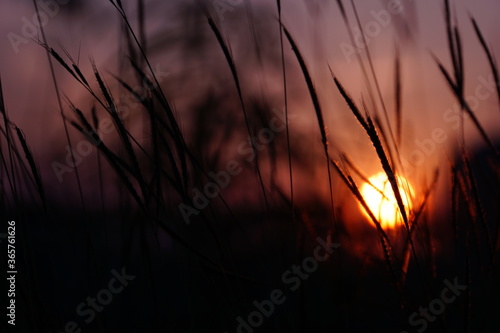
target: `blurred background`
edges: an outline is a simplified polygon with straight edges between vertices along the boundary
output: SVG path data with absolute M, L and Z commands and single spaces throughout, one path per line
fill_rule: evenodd
M 312 254 L 318 237 L 341 243 L 339 251 L 295 291 L 286 295 L 288 300 L 258 327 L 250 328 L 258 332 L 417 332 L 407 321 L 412 312 L 440 295 L 444 280 L 457 278 L 469 287 L 426 332 L 498 332 L 499 325 L 495 315 L 500 308 L 498 279 L 499 197 L 498 151 L 500 110 L 495 77 L 470 18 L 474 18 L 494 58 L 498 51 L 498 1 L 450 1 L 450 18 L 462 51 L 463 96 L 492 144 L 487 145 L 477 126 L 464 114 L 437 61 L 453 74 L 445 14 L 445 1 L 383 0 L 379 1 L 281 0 L 281 20 L 299 49 L 315 89 L 322 112 L 330 157 L 361 186 L 369 177 L 384 170 L 373 144 L 348 106 L 332 77 L 332 72 L 364 115 L 374 118 L 385 149 L 397 156 L 394 166 L 414 189 L 410 219 L 415 229 L 412 246 L 402 220 L 384 234 L 365 215 L 357 198 L 326 159 L 317 114 L 302 68 L 288 38 L 280 33 L 277 2 L 268 0 L 122 1 L 120 6 L 103 0 L 38 1 L 45 38 L 36 26 L 36 12 L 32 1 L 3 0 L 0 5 L 0 73 L 4 103 L 9 120 L 22 130 L 42 180 L 44 197 L 26 174 L 35 174 L 19 164 L 9 165 L 9 141 L 6 128 L 2 123 L 2 222 L 15 218 L 18 223 L 21 298 L 19 332 L 62 331 L 67 321 L 76 320 L 83 332 L 164 332 L 240 332 L 238 316 L 244 318 L 255 309 L 253 300 L 265 300 L 273 289 L 283 287 L 282 273 Z M 111 270 L 125 268 L 138 278 L 88 325 L 75 312 L 76 305 L 108 284 Z M 229 171 L 229 161 L 242 168 L 201 210 L 191 199 L 212 180 L 208 174 Z M 145 180 L 141 182 L 120 131 L 106 107 L 106 98 L 93 70 L 93 63 L 119 110 Z M 93 147 L 71 122 L 83 125 L 74 108 L 80 109 L 115 156 Z M 64 62 L 77 67 L 89 84 L 81 84 L 53 55 L 48 56 L 45 46 L 53 49 Z M 179 206 L 183 203 L 200 211 L 186 219 Z M 241 96 L 222 44 L 229 50 Z M 72 164 L 67 136 L 79 157 Z M 400 139 L 393 138 L 400 118 Z

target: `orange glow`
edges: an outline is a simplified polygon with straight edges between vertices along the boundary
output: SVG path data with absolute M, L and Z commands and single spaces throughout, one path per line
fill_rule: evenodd
M 369 183 L 364 183 L 361 188 L 361 193 L 366 203 L 381 225 L 383 229 L 394 228 L 403 222 L 395 196 L 387 176 L 383 171 L 369 178 Z M 408 181 L 403 177 L 397 176 L 398 185 L 405 208 L 406 213 L 408 214 L 411 207 L 411 198 L 414 192 L 412 187 Z M 363 208 L 363 211 L 368 218 L 368 215 Z

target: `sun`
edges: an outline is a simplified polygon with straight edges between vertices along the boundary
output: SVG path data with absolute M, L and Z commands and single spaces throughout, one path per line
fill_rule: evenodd
M 403 221 L 393 190 L 385 172 L 381 172 L 372 176 L 368 180 L 370 181 L 364 183 L 361 188 L 361 193 L 367 205 L 380 223 L 383 229 L 391 229 L 402 223 Z M 410 184 L 404 177 L 396 176 L 406 213 L 408 214 L 411 208 L 411 199 L 414 193 L 412 186 Z M 364 213 L 368 218 L 368 213 L 362 208 Z

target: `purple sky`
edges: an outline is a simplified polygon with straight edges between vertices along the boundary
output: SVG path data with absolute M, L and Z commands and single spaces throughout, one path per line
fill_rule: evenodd
M 424 140 L 432 137 L 433 129 L 442 128 L 450 139 L 439 145 L 428 161 L 430 166 L 446 155 L 440 153 L 454 146 L 455 122 L 444 118 L 447 111 L 454 108 L 456 102 L 439 73 L 430 53 L 435 54 L 450 69 L 443 19 L 442 2 L 433 0 L 401 0 L 404 12 L 389 15 L 390 22 L 385 26 L 373 15 L 389 8 L 383 1 L 365 1 L 356 1 L 363 26 L 371 23 L 374 29 L 380 24 L 369 45 L 382 93 L 390 110 L 393 104 L 393 83 L 394 45 L 397 36 L 402 50 L 404 99 L 403 105 L 405 138 L 403 152 L 409 153 L 416 149 L 415 140 Z M 308 1 L 284 0 L 283 5 L 283 21 L 295 37 L 313 74 L 315 83 L 324 107 L 331 140 L 339 144 L 371 172 L 373 156 L 365 153 L 371 148 L 359 137 L 360 129 L 336 92 L 327 68 L 329 64 L 357 102 L 368 94 L 355 58 L 349 60 L 342 48 L 349 40 L 335 1 L 318 0 Z M 34 11 L 30 1 L 5 1 L 0 2 L 0 70 L 6 103 L 12 120 L 23 129 L 41 164 L 47 166 L 58 152 L 64 152 L 62 125 L 44 50 L 33 42 L 19 44 L 17 53 L 11 42 L 12 33 L 21 36 L 25 18 L 32 19 Z M 166 83 L 181 120 L 188 122 L 189 101 L 211 84 L 208 80 L 205 86 L 196 79 L 197 66 L 211 66 L 212 62 L 202 54 L 190 54 L 188 58 L 175 48 L 161 49 L 162 38 L 174 40 L 198 34 L 207 38 L 215 53 L 219 52 L 205 21 L 192 25 L 193 29 L 201 27 L 199 31 L 190 30 L 185 16 L 181 15 L 189 5 L 187 1 L 169 2 L 146 0 L 148 37 L 152 45 L 160 45 L 152 56 L 152 62 L 163 70 L 171 72 L 172 76 Z M 45 27 L 50 44 L 62 54 L 59 42 L 77 59 L 80 51 L 79 64 L 90 77 L 89 55 L 93 56 L 101 72 L 118 73 L 119 23 L 116 13 L 107 1 L 86 1 L 83 6 L 69 9 L 62 5 L 57 14 L 49 18 Z M 477 87 L 488 80 L 489 71 L 485 57 L 474 35 L 468 16 L 468 12 L 477 19 L 487 40 L 496 54 L 500 53 L 498 39 L 500 2 L 492 0 L 470 1 L 452 1 L 462 34 L 465 57 L 467 95 L 474 95 Z M 248 25 L 245 21 L 245 5 L 237 5 L 218 16 L 233 47 L 236 59 L 251 41 L 239 34 L 248 35 Z M 293 97 L 293 112 L 299 117 L 296 123 L 297 131 L 305 131 L 311 126 L 317 126 L 303 82 L 299 77 L 289 86 L 303 92 Z M 276 37 L 275 4 L 273 0 L 250 1 L 257 25 L 270 27 L 269 35 Z M 493 94 L 477 105 L 477 116 L 491 134 L 498 132 L 498 102 Z M 88 99 L 81 88 L 74 86 L 74 80 L 56 66 L 59 85 L 65 96 L 84 109 L 88 106 Z M 279 77 L 272 77 L 277 72 L 269 68 L 263 75 L 270 89 L 278 89 Z M 193 87 L 187 90 L 176 87 L 175 78 L 184 76 L 194 77 Z M 398 21 L 408 24 L 414 41 L 405 39 L 401 25 Z M 239 63 L 242 72 L 251 75 L 254 70 L 251 64 Z M 258 28 L 258 37 L 265 41 L 267 28 Z M 476 130 L 467 125 L 467 132 L 475 138 Z M 354 22 L 351 6 L 346 6 L 350 20 Z M 207 6 L 216 13 L 213 1 L 206 1 Z M 43 166 L 49 180 L 55 176 Z M 290 66 L 297 66 L 290 52 Z M 135 1 L 123 1 L 130 9 Z M 224 61 L 218 54 L 216 61 Z M 113 81 L 105 75 L 108 83 Z M 296 74 L 298 68 L 291 68 Z

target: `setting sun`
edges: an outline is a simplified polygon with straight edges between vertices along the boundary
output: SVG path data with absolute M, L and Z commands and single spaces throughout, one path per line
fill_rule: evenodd
M 369 182 L 363 184 L 361 188 L 361 193 L 368 206 L 380 223 L 383 229 L 393 228 L 402 222 L 402 217 L 398 207 L 397 201 L 387 176 L 383 171 L 370 177 Z M 408 213 L 411 206 L 411 197 L 414 193 L 413 189 L 409 183 L 405 178 L 398 176 L 397 178 L 399 187 L 403 202 L 405 206 L 406 213 Z M 368 216 L 365 210 L 362 211 Z

